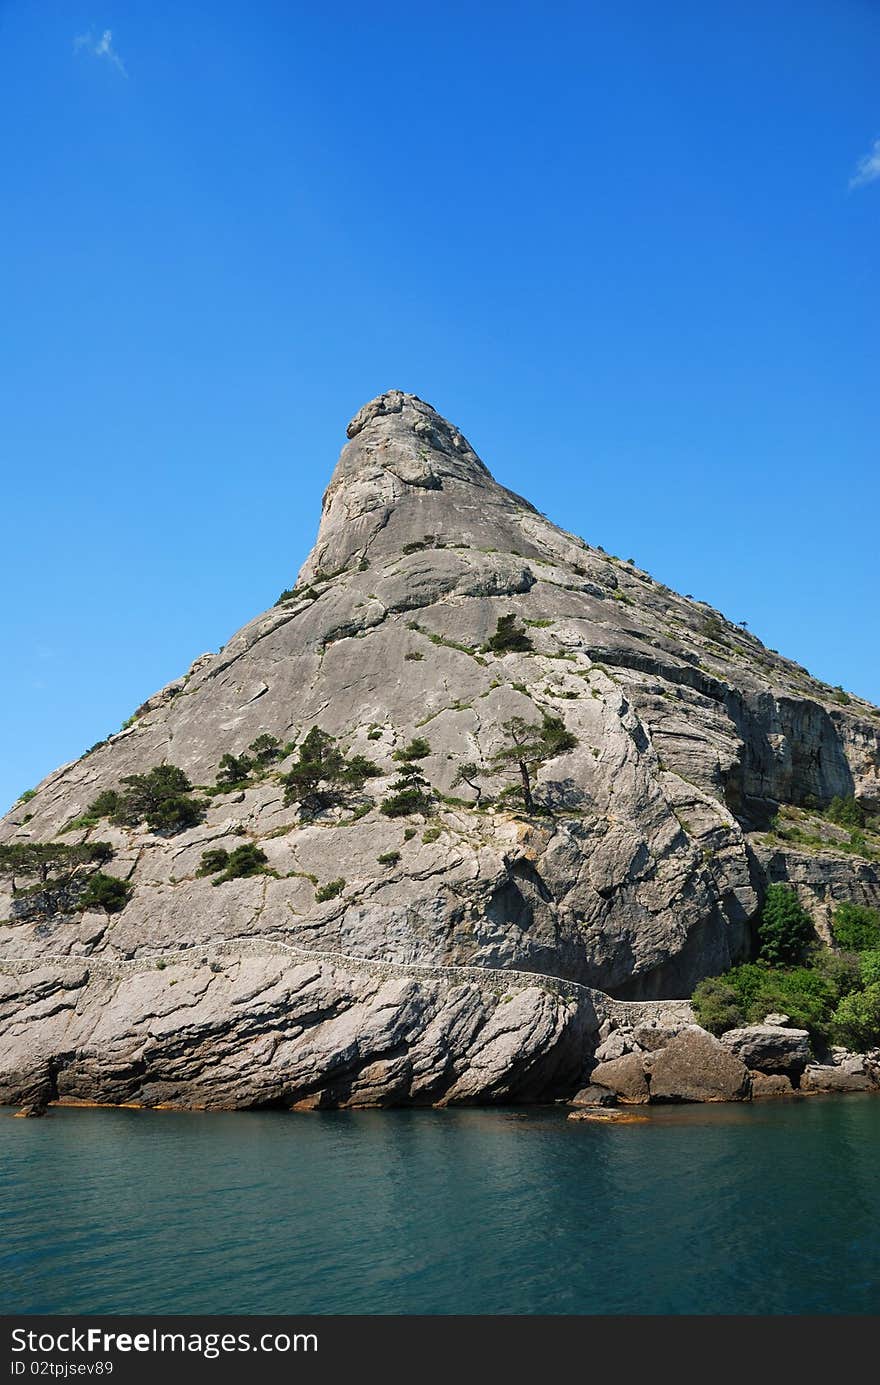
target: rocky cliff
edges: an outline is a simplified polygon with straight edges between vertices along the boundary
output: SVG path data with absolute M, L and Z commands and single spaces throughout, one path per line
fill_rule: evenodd
M 745 957 L 765 881 L 791 880 L 823 929 L 835 899 L 880 902 L 873 843 L 861 853 L 820 812 L 836 796 L 880 810 L 880 711 L 821 682 L 719 614 L 556 526 L 495 481 L 461 433 L 417 397 L 392 390 L 358 412 L 327 490 L 316 544 L 289 593 L 178 680 L 147 699 L 128 727 L 49 777 L 0 823 L 0 843 L 108 844 L 114 854 L 101 870 L 128 884 L 125 907 L 91 905 L 76 882 L 55 893 L 36 875 L 0 904 L 0 1101 L 33 1095 L 183 1105 L 326 1104 L 528 1099 L 574 1088 L 613 1005 L 684 999 L 699 979 Z M 183 770 L 201 807 L 193 823 L 158 824 L 93 806 L 160 764 Z M 313 726 L 339 759 L 338 792 L 309 795 L 295 772 Z M 204 854 L 259 848 L 248 873 L 211 871 Z M 532 807 L 522 801 L 515 739 L 556 728 L 526 755 Z

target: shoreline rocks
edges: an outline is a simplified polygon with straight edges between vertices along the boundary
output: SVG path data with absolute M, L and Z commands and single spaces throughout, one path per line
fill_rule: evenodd
M 767 1074 L 782 1074 L 790 1076 L 802 1073 L 813 1058 L 808 1031 L 765 1023 L 730 1030 L 721 1035 L 720 1042 L 749 1068 Z

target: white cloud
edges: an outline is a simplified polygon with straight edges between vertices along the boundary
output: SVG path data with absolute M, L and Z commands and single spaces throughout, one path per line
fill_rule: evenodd
M 871 151 L 859 161 L 854 175 L 851 179 L 849 185 L 851 189 L 864 186 L 880 179 L 880 137 L 874 141 Z
M 84 49 L 96 57 L 105 58 L 113 64 L 124 77 L 129 76 L 121 58 L 113 46 L 111 30 L 105 29 L 97 41 L 91 32 L 77 36 L 74 40 L 74 51 L 78 52 Z

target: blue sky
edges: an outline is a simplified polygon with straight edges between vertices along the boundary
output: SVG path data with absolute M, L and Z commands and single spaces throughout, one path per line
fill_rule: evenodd
M 322 492 L 355 409 L 390 386 L 415 391 L 459 425 L 497 476 L 561 524 L 721 609 L 821 677 L 880 702 L 877 629 L 880 150 L 880 7 L 871 0 L 741 0 L 735 5 L 620 3 L 253 4 L 0 2 L 0 246 L 0 455 L 3 464 L 2 803 L 121 724 L 142 699 L 229 635 L 291 583 L 314 538 Z

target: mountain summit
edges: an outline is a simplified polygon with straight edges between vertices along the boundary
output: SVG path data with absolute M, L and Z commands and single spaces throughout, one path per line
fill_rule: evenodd
M 769 882 L 793 883 L 822 934 L 836 900 L 880 903 L 874 840 L 862 847 L 822 815 L 834 798 L 880 809 L 880 711 L 821 682 L 713 610 L 554 525 L 494 479 L 461 433 L 416 396 L 392 390 L 357 413 L 325 494 L 318 538 L 293 587 L 225 644 L 143 703 L 125 728 L 50 776 L 0 823 L 7 895 L 0 937 L 0 1101 L 58 1098 L 182 1105 L 327 1105 L 529 1099 L 568 1089 L 581 1079 L 601 1026 L 619 1013 L 685 1015 L 694 983 L 749 955 L 752 922 Z

